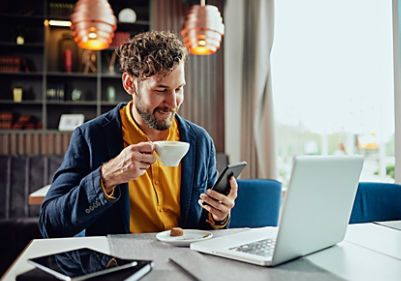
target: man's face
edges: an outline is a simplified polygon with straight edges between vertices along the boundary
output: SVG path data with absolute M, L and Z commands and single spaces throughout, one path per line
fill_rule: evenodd
M 167 130 L 172 124 L 175 115 L 182 103 L 184 98 L 183 92 L 183 88 L 185 84 L 184 63 L 180 63 L 173 71 L 166 75 L 156 75 L 136 83 L 136 91 L 133 97 L 135 109 L 146 125 L 150 128 L 158 130 Z

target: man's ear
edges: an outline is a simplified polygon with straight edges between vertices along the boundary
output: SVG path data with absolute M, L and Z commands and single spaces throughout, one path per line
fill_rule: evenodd
M 122 75 L 122 83 L 124 88 L 128 94 L 133 95 L 134 95 L 136 90 L 134 80 L 131 75 L 128 74 L 130 73 L 124 72 Z

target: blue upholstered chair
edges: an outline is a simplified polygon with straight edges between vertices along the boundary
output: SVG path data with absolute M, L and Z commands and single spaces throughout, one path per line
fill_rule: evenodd
M 360 182 L 358 188 L 351 215 L 350 223 L 359 223 L 376 221 L 399 220 L 401 219 L 401 185 L 388 183 L 366 182 Z
M 244 180 L 238 180 L 238 196 L 236 200 L 236 204 L 231 212 L 231 219 L 229 227 L 250 227 L 273 226 L 277 226 L 278 222 L 281 199 L 281 183 L 275 180 L 259 179 L 248 179 Z

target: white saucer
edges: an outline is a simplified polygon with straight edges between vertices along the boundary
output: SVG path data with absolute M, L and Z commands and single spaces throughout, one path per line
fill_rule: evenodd
M 177 246 L 189 246 L 190 244 L 191 243 L 205 240 L 209 239 L 213 237 L 213 235 L 211 232 L 203 230 L 189 229 L 184 229 L 184 235 L 182 236 L 170 236 L 170 230 L 159 232 L 156 236 L 157 239 L 163 242 L 169 243 L 174 245 Z

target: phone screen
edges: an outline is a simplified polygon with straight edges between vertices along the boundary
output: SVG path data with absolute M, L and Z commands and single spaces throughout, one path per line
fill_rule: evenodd
M 216 182 L 212 189 L 216 191 L 226 195 L 228 194 L 230 190 L 230 186 L 229 181 L 230 177 L 233 176 L 236 178 L 238 177 L 244 168 L 247 164 L 248 163 L 244 161 L 239 163 L 228 165 L 223 171 Z

